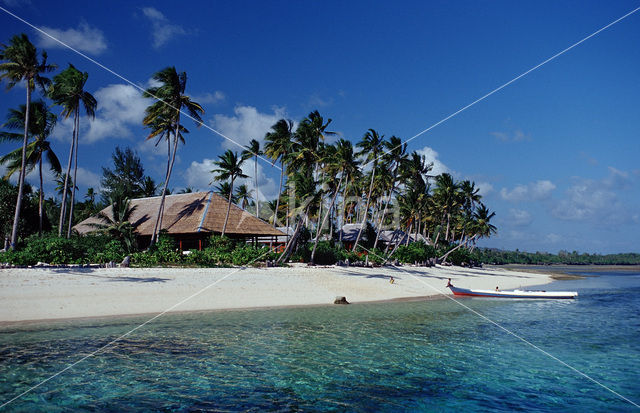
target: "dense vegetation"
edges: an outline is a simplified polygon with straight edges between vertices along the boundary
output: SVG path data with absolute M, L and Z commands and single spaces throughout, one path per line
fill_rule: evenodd
M 532 253 L 520 251 L 505 251 L 493 249 L 478 249 L 474 254 L 475 259 L 479 262 L 490 264 L 519 264 L 542 265 L 558 264 L 575 265 L 640 265 L 640 254 L 634 253 L 606 254 L 607 255 L 572 252 L 561 251 L 556 254 L 552 254 L 545 252 L 538 252 Z

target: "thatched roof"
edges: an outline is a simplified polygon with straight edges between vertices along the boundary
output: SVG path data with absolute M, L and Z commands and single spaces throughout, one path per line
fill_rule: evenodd
M 227 209 L 227 200 L 211 191 L 170 195 L 166 195 L 162 229 L 166 229 L 171 234 L 221 233 L 223 227 Z M 229 215 L 229 219 L 225 234 L 243 236 L 280 236 L 285 235 L 267 223 L 237 206 L 232 204 Z M 130 206 L 137 207 L 129 221 L 134 223 L 141 222 L 136 231 L 139 235 L 148 236 L 152 234 L 161 200 L 161 197 L 131 199 Z M 73 227 L 81 234 L 89 233 L 97 229 L 89 224 L 102 222 L 94 215 Z M 101 211 L 108 216 L 111 216 L 111 205 Z

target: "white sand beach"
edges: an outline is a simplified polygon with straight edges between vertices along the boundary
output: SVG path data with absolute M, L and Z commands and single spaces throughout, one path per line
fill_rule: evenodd
M 448 277 L 458 287 L 492 289 L 496 286 L 505 289 L 543 284 L 551 281 L 548 275 L 495 269 L 472 269 L 456 267 L 443 267 L 429 268 L 408 266 L 399 268 L 311 267 L 304 265 L 294 265 L 287 268 L 144 268 L 84 269 L 60 268 L 0 269 L 0 323 L 41 320 L 159 313 L 165 311 L 191 311 L 332 304 L 336 296 L 345 296 L 350 303 L 386 300 L 418 298 L 451 293 L 445 287 Z M 388 280 L 391 276 L 396 280 L 392 285 Z

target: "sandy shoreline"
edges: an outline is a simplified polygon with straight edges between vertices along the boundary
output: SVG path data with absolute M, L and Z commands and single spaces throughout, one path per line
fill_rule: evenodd
M 0 269 L 0 324 L 44 320 L 133 315 L 160 313 L 165 311 L 176 312 L 277 307 L 331 304 L 336 296 L 344 296 L 352 303 L 426 298 L 449 292 L 445 287 L 447 278 L 452 278 L 454 284 L 466 288 L 493 288 L 497 286 L 504 289 L 544 284 L 551 281 L 549 275 L 500 269 L 471 269 L 456 267 L 425 268 L 408 266 L 399 268 L 311 267 L 294 265 L 288 268 L 186 268 L 46 269 Z M 389 276 L 394 276 L 395 284 L 389 284 Z

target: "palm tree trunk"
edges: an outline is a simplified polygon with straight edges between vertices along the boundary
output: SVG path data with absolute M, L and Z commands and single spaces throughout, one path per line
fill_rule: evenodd
M 390 200 L 393 190 L 395 187 L 395 183 L 394 185 L 388 193 L 384 208 L 380 219 L 380 223 L 378 227 L 378 230 L 376 234 L 376 238 L 374 243 L 373 245 L 373 249 L 375 249 L 379 240 L 379 236 L 382 230 L 382 228 Z
M 39 161 L 39 178 L 40 182 L 39 195 L 39 236 L 42 236 L 43 224 L 43 182 L 42 163 L 43 165 L 42 158 L 42 153 L 41 153 Z
M 276 210 L 274 216 L 274 221 L 273 223 L 274 229 L 277 225 L 278 217 L 278 213 L 282 188 L 284 172 L 284 164 L 281 160 L 281 167 L 282 165 L 281 171 L 279 188 L 276 203 Z
M 162 216 L 164 212 L 164 207 L 166 195 L 166 192 L 171 174 L 175 161 L 177 150 L 177 143 L 179 139 L 178 137 L 179 122 L 176 122 L 178 126 L 175 131 L 174 141 L 174 145 L 172 153 L 171 160 L 169 164 L 165 181 L 162 192 L 161 199 L 153 235 L 152 234 L 151 245 L 152 245 L 157 241 L 158 235 L 161 229 Z
M 333 196 L 330 205 L 327 210 L 323 219 L 319 226 L 315 239 L 310 261 L 314 264 L 314 259 L 319 237 L 327 219 L 332 208 L 338 195 L 341 184 L 342 184 L 343 176 L 341 175 L 339 182 L 334 195 Z
M 357 247 L 361 237 L 363 231 L 363 227 L 365 226 L 367 219 L 368 214 L 368 210 L 374 181 L 376 165 L 374 161 L 371 180 L 364 212 L 364 216 L 361 223 L 356 240 L 353 247 L 352 251 L 355 251 Z
M 225 234 L 229 216 L 232 198 L 233 193 L 233 189 L 234 179 L 231 179 L 230 188 L 228 199 L 228 206 L 224 223 L 221 236 L 224 236 Z
M 296 225 L 296 228 L 293 234 L 285 248 L 285 249 L 279 258 L 277 262 L 279 263 L 287 261 L 290 256 L 297 241 L 304 219 L 300 216 Z M 306 209 L 305 214 L 306 216 Z
M 24 133 L 21 160 L 21 167 L 18 186 L 18 193 L 15 210 L 10 246 L 12 250 L 14 250 L 17 242 L 17 237 L 23 193 L 23 189 L 26 169 L 26 150 L 28 139 L 29 113 L 30 111 L 31 95 L 30 79 L 27 79 L 26 84 L 27 88 L 26 107 L 25 114 Z
M 256 197 L 256 215 L 259 219 L 260 218 L 259 209 L 259 194 L 258 179 L 257 170 L 258 160 L 257 153 L 255 157 L 254 170 L 255 183 Z
M 76 131 L 74 155 L 74 176 L 72 182 L 72 188 L 70 204 L 69 218 L 67 234 L 67 238 L 70 238 L 73 221 L 73 217 L 75 197 L 76 188 L 77 168 L 78 151 L 79 121 L 79 108 L 76 111 Z
M 77 130 L 76 129 L 76 124 L 74 121 L 74 126 L 72 134 L 72 142 L 70 147 L 69 158 L 64 182 L 59 222 L 58 231 L 58 237 L 62 237 L 63 229 L 65 221 L 66 211 L 68 184 L 71 169 L 73 154 L 75 138 Z

